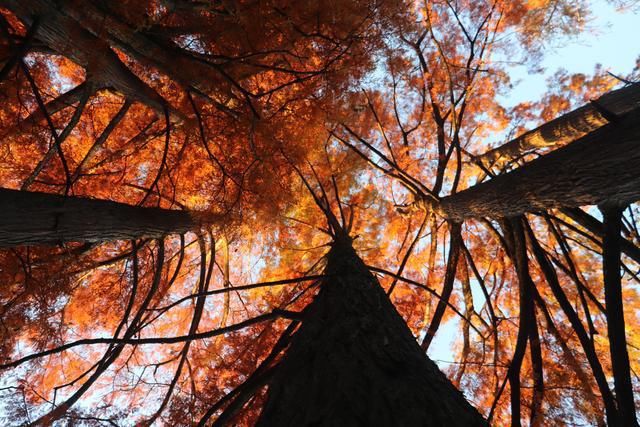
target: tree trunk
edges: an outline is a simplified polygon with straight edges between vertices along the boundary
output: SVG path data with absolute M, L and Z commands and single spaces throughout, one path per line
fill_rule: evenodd
M 602 238 L 604 231 L 602 223 L 597 219 L 581 209 L 576 208 L 561 209 L 562 214 L 567 216 L 598 237 Z M 633 243 L 626 239 L 621 234 L 619 237 L 622 253 L 623 252 L 637 263 L 640 264 L 640 248 Z
M 542 147 L 551 147 L 568 143 L 589 133 L 610 122 L 611 117 L 607 118 L 607 112 L 614 115 L 620 116 L 640 107 L 640 84 L 634 84 L 617 90 L 609 92 L 592 102 L 565 114 L 519 136 L 503 145 L 476 157 L 476 161 L 487 167 L 500 166 L 515 158 Z
M 38 19 L 38 28 L 35 35 L 38 40 L 53 50 L 70 59 L 87 70 L 88 80 L 97 87 L 112 87 L 129 99 L 139 101 L 154 109 L 161 116 L 166 103 L 161 96 L 127 68 L 107 43 L 84 29 L 81 24 L 62 12 L 59 5 L 49 0 L 0 0 L 0 6 L 5 7 L 13 12 L 28 26 L 34 25 L 34 20 Z
M 531 250 L 541 270 L 543 276 L 550 288 L 560 307 L 567 318 L 580 342 L 588 362 L 597 385 L 605 408 L 607 421 L 610 426 L 619 426 L 618 411 L 604 372 L 593 343 L 583 325 L 576 311 L 562 288 L 556 272 L 528 223 L 526 223 L 526 229 Z M 576 370 L 576 374 L 580 379 L 580 372 Z M 536 296 L 539 297 L 539 295 L 536 290 Z M 568 352 L 567 356 L 572 356 Z
M 197 229 L 202 221 L 201 215 L 193 212 L 140 207 L 109 201 L 75 197 L 66 197 L 58 195 L 36 192 L 27 192 L 0 188 L 0 204 L 2 211 L 0 218 L 0 247 L 7 247 L 23 245 L 56 244 L 71 241 L 98 241 L 121 240 L 144 238 L 159 238 L 166 234 L 181 233 Z
M 304 320 L 269 385 L 267 401 L 258 422 L 259 426 L 473 426 L 487 425 L 485 420 L 465 399 L 437 367 L 421 350 L 411 332 L 382 289 L 352 248 L 350 242 L 343 241 L 334 244 L 328 255 L 325 272 L 329 277 L 322 282 L 320 292 L 304 312 Z
M 619 122 L 606 125 L 578 140 L 531 162 L 511 172 L 499 176 L 451 196 L 443 198 L 435 209 L 444 217 L 460 222 L 467 218 L 477 217 L 514 217 L 526 212 L 607 203 L 623 205 L 640 199 L 640 132 L 640 112 L 635 112 Z
M 627 347 L 620 271 L 621 267 L 620 254 L 620 237 L 622 223 L 621 219 L 623 208 L 615 206 L 600 206 L 603 216 L 604 235 L 603 240 L 603 269 L 606 309 L 607 325 L 611 357 L 611 362 L 614 378 L 614 385 L 620 418 L 624 426 L 632 427 L 638 426 L 635 408 L 629 357 Z

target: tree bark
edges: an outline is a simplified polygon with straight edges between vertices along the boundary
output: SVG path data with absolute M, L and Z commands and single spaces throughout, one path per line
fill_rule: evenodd
M 600 206 L 603 216 L 604 235 L 603 240 L 603 266 L 606 312 L 612 367 L 614 378 L 614 386 L 621 421 L 623 425 L 631 427 L 638 425 L 636 416 L 629 358 L 627 348 L 620 270 L 621 266 L 620 255 L 620 235 L 622 223 L 621 217 L 623 209 L 618 206 Z
M 592 102 L 565 114 L 521 135 L 501 146 L 488 151 L 476 157 L 476 161 L 487 167 L 500 166 L 513 159 L 539 148 L 556 146 L 567 143 L 584 136 L 610 122 L 606 112 L 619 116 L 626 114 L 640 106 L 640 84 L 635 84 L 613 91 L 609 92 Z
M 0 218 L 0 247 L 9 247 L 23 245 L 58 244 L 71 241 L 87 241 L 91 242 L 148 238 L 159 238 L 167 234 L 183 233 L 197 229 L 204 220 L 201 214 L 192 212 L 133 206 L 116 202 L 78 197 L 68 197 L 45 193 L 0 189 L 0 204 L 2 211 Z
M 482 417 L 421 350 L 411 332 L 382 289 L 352 248 L 349 241 L 335 243 L 328 255 L 325 272 L 329 277 L 320 284 L 320 292 L 304 312 L 304 320 L 269 384 L 267 400 L 257 426 L 473 426 L 488 425 Z
M 625 205 L 640 198 L 640 112 L 635 112 L 617 123 L 610 123 L 570 144 L 533 161 L 524 166 L 458 193 L 441 199 L 435 208 L 436 212 L 449 219 L 460 222 L 471 217 L 513 217 L 528 212 L 606 203 Z
M 139 101 L 154 109 L 161 116 L 166 103 L 163 98 L 125 66 L 116 54 L 106 42 L 84 29 L 82 25 L 61 11 L 59 5 L 49 0 L 0 0 L 0 5 L 12 11 L 28 26 L 33 25 L 34 20 L 38 18 L 38 27 L 35 37 L 50 48 L 85 68 L 87 72 L 87 80 L 97 87 L 112 87 L 129 99 Z
M 75 1 L 61 1 L 60 3 L 63 13 L 71 17 L 88 32 L 105 41 L 110 45 L 122 50 L 143 64 L 152 65 L 186 86 L 193 86 L 204 92 L 230 85 L 228 79 L 217 65 L 199 61 L 174 45 L 162 43 L 146 35 L 143 31 L 137 30 L 124 22 L 106 8 L 95 2 L 84 2 L 83 7 L 78 7 Z

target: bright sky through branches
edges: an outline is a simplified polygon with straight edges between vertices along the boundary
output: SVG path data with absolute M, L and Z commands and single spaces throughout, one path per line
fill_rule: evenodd
M 591 73 L 597 64 L 601 64 L 605 69 L 621 77 L 631 72 L 640 56 L 640 46 L 633 42 L 640 34 L 640 9 L 630 10 L 618 10 L 612 5 L 603 1 L 594 1 L 591 25 L 593 30 L 584 32 L 573 38 L 566 40 L 558 47 L 550 46 L 544 53 L 545 55 L 540 64 L 542 73 L 530 73 L 525 65 L 508 68 L 514 87 L 508 94 L 501 99 L 505 106 L 513 106 L 521 102 L 537 100 L 547 89 L 547 79 L 560 69 L 565 69 L 570 73 Z M 453 361 L 453 345 L 458 337 L 459 319 L 454 317 L 442 327 L 430 348 L 429 354 L 444 370 L 450 365 L 442 361 Z M 483 301 L 481 292 L 477 287 L 477 283 L 472 279 L 472 289 L 474 293 L 474 300 Z
M 589 24 L 593 30 L 580 33 L 577 37 L 566 40 L 558 47 L 550 46 L 546 51 L 541 63 L 542 73 L 529 74 L 526 66 L 519 66 L 511 68 L 510 73 L 514 87 L 503 99 L 505 105 L 511 106 L 524 101 L 536 100 L 545 90 L 547 85 L 545 80 L 561 68 L 566 69 L 570 73 L 591 73 L 596 65 L 600 64 L 607 70 L 617 75 L 624 75 L 631 72 L 637 60 L 640 56 L 640 46 L 633 42 L 640 34 L 640 10 L 637 6 L 634 10 L 619 10 L 608 2 L 598 0 L 593 2 L 592 19 Z

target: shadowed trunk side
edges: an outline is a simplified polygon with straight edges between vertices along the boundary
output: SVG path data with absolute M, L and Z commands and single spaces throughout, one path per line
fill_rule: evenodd
M 377 281 L 353 249 L 348 239 L 339 239 L 329 252 L 325 272 L 329 277 L 322 282 L 320 292 L 304 312 L 304 320 L 269 385 L 267 400 L 259 421 L 258 426 L 418 426 L 476 426 L 487 425 L 485 420 L 465 399 L 431 360 L 422 352 L 413 335 Z
M 8 247 L 24 245 L 58 244 L 71 241 L 89 241 L 89 242 L 146 238 L 158 238 L 168 234 L 180 234 L 197 229 L 202 221 L 201 215 L 192 212 L 155 208 L 139 207 L 111 201 L 91 199 L 79 197 L 66 197 L 54 194 L 20 191 L 0 188 L 0 205 L 2 209 L 0 220 L 0 247 Z
M 469 218 L 492 217 L 514 217 L 527 212 L 542 211 L 554 208 L 567 208 L 607 203 L 623 205 L 640 199 L 640 129 L 640 112 L 635 112 L 617 122 L 608 124 L 568 145 L 530 162 L 519 168 L 450 196 L 442 198 L 435 208 L 443 217 L 459 222 Z

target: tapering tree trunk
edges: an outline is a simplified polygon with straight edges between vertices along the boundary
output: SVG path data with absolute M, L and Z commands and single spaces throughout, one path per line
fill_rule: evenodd
M 619 237 L 621 232 L 623 207 L 614 206 L 600 206 L 603 216 L 604 235 L 603 240 L 603 270 L 607 321 L 611 358 L 611 362 L 614 378 L 614 385 L 620 418 L 624 426 L 632 427 L 638 426 L 631 377 L 630 362 L 627 347 L 621 281 L 620 271 L 621 267 L 620 252 L 620 242 Z
M 621 116 L 632 111 L 640 106 L 640 84 L 634 84 L 605 94 L 595 101 L 567 113 L 517 137 L 503 145 L 476 157 L 476 161 L 488 167 L 501 166 L 516 158 L 540 148 L 563 145 L 583 136 L 609 123 L 612 115 Z
M 458 222 L 474 217 L 514 217 L 526 212 L 606 203 L 627 204 L 640 198 L 640 112 L 634 112 L 618 122 L 608 124 L 568 145 L 533 161 L 515 170 L 442 199 L 436 209 L 442 216 Z
M 144 238 L 158 238 L 167 234 L 182 233 L 198 229 L 201 219 L 191 212 L 153 208 L 138 207 L 110 201 L 75 197 L 68 197 L 52 194 L 4 189 L 0 189 L 0 205 L 2 209 L 0 216 L 0 247 L 7 247 L 25 245 L 54 244 L 72 241 L 98 241 L 121 240 Z
M 304 313 L 303 321 L 269 385 L 267 401 L 257 425 L 262 426 L 479 426 L 487 423 L 419 347 L 415 338 L 378 283 L 352 248 L 349 242 L 343 241 L 335 244 L 329 253 L 325 272 L 329 277 L 322 282 L 320 292 Z

